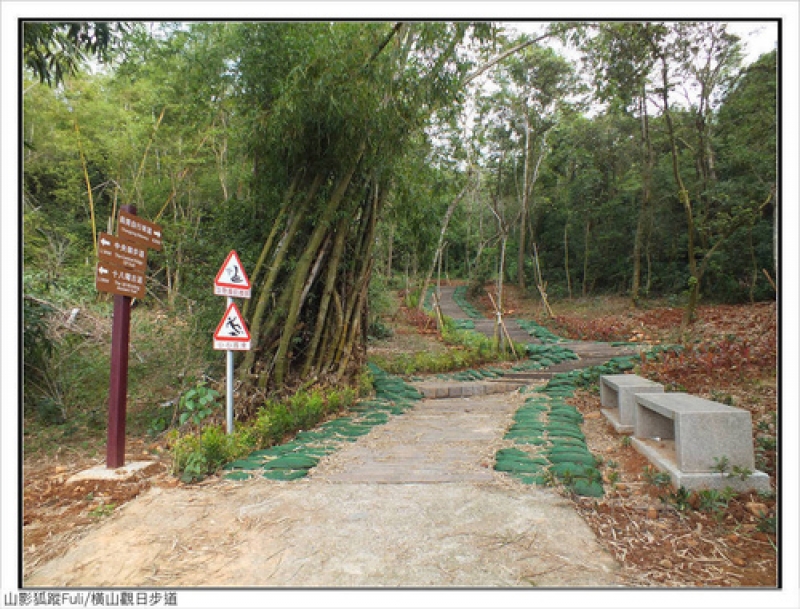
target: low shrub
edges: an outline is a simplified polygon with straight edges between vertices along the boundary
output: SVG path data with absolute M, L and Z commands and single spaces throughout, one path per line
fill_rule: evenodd
M 173 473 L 188 483 L 198 481 L 216 472 L 225 464 L 240 458 L 253 451 L 279 444 L 288 436 L 301 430 L 313 427 L 329 416 L 353 405 L 356 399 L 356 390 L 346 389 L 301 391 L 282 401 L 272 399 L 265 402 L 252 420 L 239 426 L 233 434 L 228 434 L 219 426 L 208 426 L 199 431 L 181 434 L 175 430 L 170 439 L 173 461 Z

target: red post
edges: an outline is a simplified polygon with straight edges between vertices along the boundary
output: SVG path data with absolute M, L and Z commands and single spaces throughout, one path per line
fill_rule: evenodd
M 106 464 L 108 469 L 115 469 L 125 465 L 125 438 L 128 368 L 130 324 L 130 312 L 131 298 L 127 296 L 115 295 L 112 326 L 112 337 L 111 362 Z M 136 207 L 132 205 L 122 205 L 121 209 L 133 215 L 137 212 Z

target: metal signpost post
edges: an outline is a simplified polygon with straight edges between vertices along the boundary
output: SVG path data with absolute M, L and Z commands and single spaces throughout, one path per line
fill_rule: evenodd
M 113 470 L 125 465 L 125 439 L 131 297 L 142 298 L 145 294 L 145 273 L 148 248 L 161 249 L 161 227 L 136 216 L 136 207 L 132 205 L 123 205 L 120 211 L 117 237 L 100 232 L 98 244 L 98 260 L 96 270 L 96 290 L 114 294 L 114 306 L 112 326 L 112 338 L 106 467 Z
M 226 417 L 228 434 L 233 433 L 233 420 L 234 416 L 233 397 L 233 379 L 234 371 L 233 350 L 250 350 L 251 337 L 239 310 L 233 300 L 234 296 L 249 298 L 251 292 L 249 280 L 235 251 L 231 251 L 217 274 L 214 284 L 214 294 L 227 296 L 227 306 L 226 311 L 214 334 L 214 349 L 227 351 L 226 374 Z

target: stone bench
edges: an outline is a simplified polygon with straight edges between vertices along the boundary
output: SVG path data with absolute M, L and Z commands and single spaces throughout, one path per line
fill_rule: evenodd
M 639 393 L 663 393 L 663 385 L 632 374 L 619 374 L 617 375 L 604 375 L 600 377 L 600 393 L 602 412 L 618 433 L 633 433 L 634 427 L 636 410 L 635 395 Z
M 683 393 L 637 393 L 635 397 L 636 410 L 632 445 L 661 470 L 668 472 L 675 488 L 721 490 L 729 486 L 740 492 L 751 490 L 770 490 L 769 478 L 765 473 L 756 471 L 753 446 L 751 414 L 747 411 Z M 717 466 L 724 459 L 727 463 L 726 471 L 721 472 Z M 732 472 L 737 466 L 744 474 Z

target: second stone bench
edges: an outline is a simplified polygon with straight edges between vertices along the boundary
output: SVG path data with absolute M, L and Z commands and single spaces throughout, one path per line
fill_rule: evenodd
M 663 393 L 663 385 L 632 374 L 619 374 L 617 375 L 604 375 L 600 377 L 600 393 L 602 412 L 618 433 L 632 433 L 634 429 L 636 409 L 635 398 L 636 393 Z

